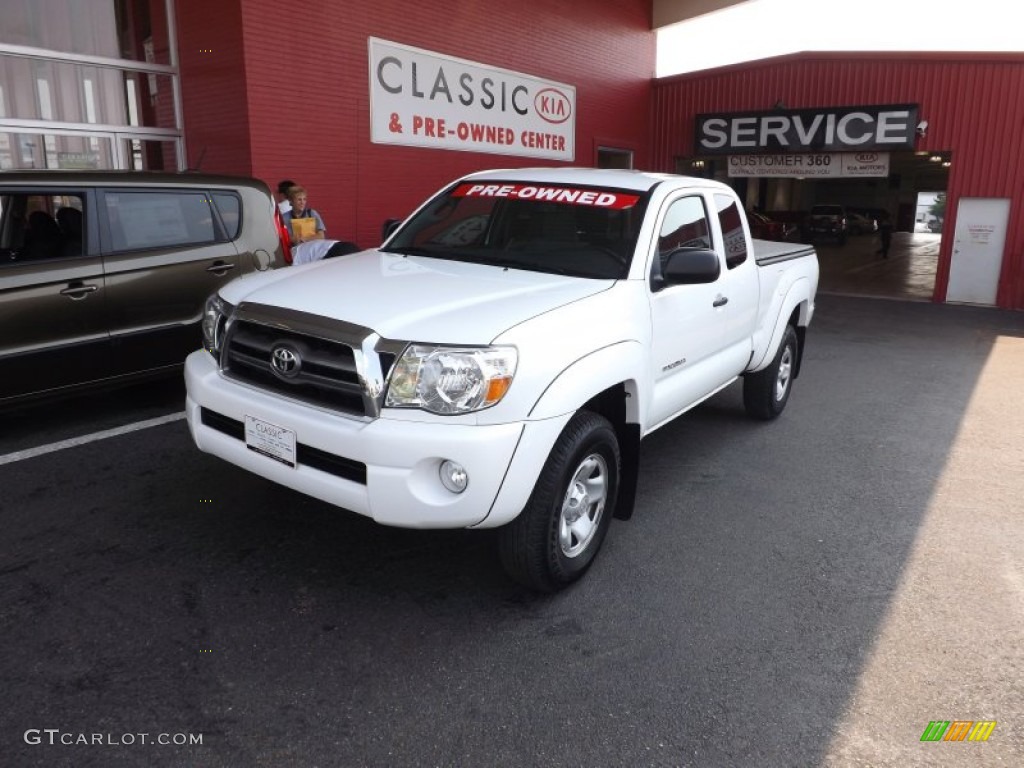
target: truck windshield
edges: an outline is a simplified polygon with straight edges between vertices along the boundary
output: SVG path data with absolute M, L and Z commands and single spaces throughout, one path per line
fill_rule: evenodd
M 489 181 L 485 183 L 461 182 L 441 195 L 403 225 L 385 247 L 385 251 L 597 279 L 621 279 L 627 276 L 643 216 L 644 198 L 636 191 L 563 185 Z

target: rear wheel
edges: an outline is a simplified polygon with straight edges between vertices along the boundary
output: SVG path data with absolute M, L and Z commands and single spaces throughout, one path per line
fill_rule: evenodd
M 784 409 L 791 391 L 792 379 L 796 369 L 798 350 L 798 341 L 795 329 L 789 324 L 785 330 L 777 353 L 771 364 L 761 371 L 747 374 L 744 378 L 743 396 L 745 409 L 750 416 L 764 420 L 775 419 Z
M 521 514 L 501 530 L 499 542 L 501 560 L 508 574 L 520 583 L 539 591 L 552 592 L 576 580 L 589 568 L 601 545 L 611 521 L 619 483 L 620 455 L 616 432 L 605 417 L 583 410 L 573 417 L 563 431 L 548 457 L 529 500 Z

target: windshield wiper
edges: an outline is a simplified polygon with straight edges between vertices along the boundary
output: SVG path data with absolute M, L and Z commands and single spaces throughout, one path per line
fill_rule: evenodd
M 386 253 L 392 253 L 400 255 L 413 256 L 441 257 L 444 258 L 447 254 L 426 248 L 413 246 L 407 246 L 403 247 L 392 247 L 380 250 Z
M 541 264 L 534 262 L 510 259 L 490 259 L 478 262 L 484 265 L 528 271 L 535 271 L 566 275 L 574 274 L 573 272 L 564 268 L 548 264 Z

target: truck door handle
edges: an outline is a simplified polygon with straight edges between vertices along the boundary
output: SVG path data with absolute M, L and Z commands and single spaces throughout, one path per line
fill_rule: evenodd
M 206 268 L 206 271 L 213 273 L 219 276 L 236 267 L 237 265 L 223 262 L 215 262 L 214 264 Z
M 728 298 L 721 296 L 717 296 L 713 302 L 713 307 L 717 308 L 718 307 L 723 306 L 728 303 Z
M 73 300 L 80 300 L 85 298 L 87 294 L 97 290 L 98 286 L 94 284 L 87 284 L 78 283 L 76 284 L 71 284 L 67 287 L 61 290 L 59 294 L 70 297 Z

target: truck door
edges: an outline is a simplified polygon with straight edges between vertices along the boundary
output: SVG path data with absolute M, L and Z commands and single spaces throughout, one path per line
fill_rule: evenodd
M 723 314 L 722 341 L 723 365 L 729 365 L 738 373 L 744 369 L 749 362 L 756 322 L 759 297 L 759 278 L 755 259 L 750 251 L 752 245 L 743 224 L 743 215 L 737 199 L 731 195 L 715 193 L 713 197 L 720 231 L 719 238 L 725 253 L 726 271 L 722 278 L 722 296 L 727 299 Z
M 723 302 L 727 270 L 723 262 L 720 276 L 715 282 L 692 285 L 673 285 L 658 289 L 649 279 L 652 320 L 652 398 L 647 422 L 652 429 L 692 406 L 731 378 L 720 360 L 728 304 Z M 651 268 L 655 272 L 671 252 L 680 248 L 713 248 L 712 233 L 705 196 L 691 193 L 671 200 L 664 206 L 658 228 L 659 236 Z

